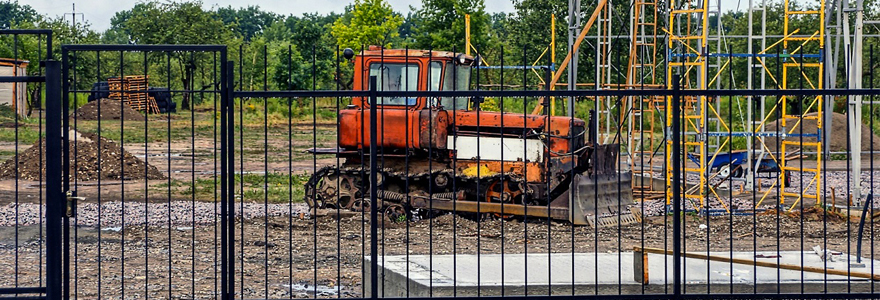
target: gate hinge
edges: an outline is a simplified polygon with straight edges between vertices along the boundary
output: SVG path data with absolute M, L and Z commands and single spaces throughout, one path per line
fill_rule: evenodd
M 70 217 L 75 217 L 76 215 L 76 208 L 77 202 L 81 200 L 85 200 L 85 197 L 77 197 L 72 195 L 74 194 L 70 191 L 66 191 L 66 203 L 65 216 L 69 218 Z

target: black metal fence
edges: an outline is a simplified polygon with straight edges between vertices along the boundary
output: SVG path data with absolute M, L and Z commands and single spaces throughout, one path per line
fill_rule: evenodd
M 65 251 L 69 256 L 65 265 L 67 296 L 88 298 L 111 297 L 125 298 L 146 297 L 172 298 L 176 297 L 217 298 L 222 296 L 227 279 L 225 275 L 227 242 L 224 225 L 228 200 L 225 146 L 228 115 L 226 75 L 226 47 L 220 46 L 64 45 L 62 49 L 65 75 L 64 100 L 66 149 L 56 153 L 64 156 L 65 186 L 75 201 L 65 241 Z
M 1 276 L 0 291 L 50 298 L 431 298 L 435 297 L 674 298 L 877 298 L 875 257 L 874 146 L 876 89 L 772 90 L 688 90 L 676 85 L 660 89 L 557 90 L 549 84 L 553 70 L 527 66 L 534 58 L 527 53 L 513 66 L 503 61 L 439 51 L 360 49 L 353 57 L 337 49 L 332 73 L 320 69 L 316 52 L 295 63 L 309 80 L 312 90 L 270 90 L 270 86 L 309 86 L 294 79 L 292 51 L 253 51 L 261 60 L 231 62 L 224 46 L 64 45 L 60 62 L 46 62 L 46 83 L 55 75 L 64 86 L 46 89 L 46 117 L 36 118 L 47 146 L 8 154 L 19 174 L 31 174 L 31 160 L 38 165 L 36 180 L 19 176 L 0 180 L 3 186 L 33 186 L 42 197 L 20 197 L 21 191 L 3 188 L 3 198 L 17 199 L 3 208 L 5 231 L 17 234 L 32 224 L 42 231 L 33 238 L 3 238 L 2 256 L 15 265 Z M 860 99 L 864 102 L 860 134 L 845 116 L 832 115 L 832 124 L 822 124 L 821 114 L 838 110 L 828 104 Z M 861 153 L 863 171 L 854 176 L 853 153 Z M 683 68 L 669 82 L 692 80 Z M 861 137 L 861 149 L 851 149 L 851 137 Z M 35 210 L 33 219 L 22 218 L 24 210 Z M 17 139 L 11 145 L 22 148 L 31 144 Z M 25 291 L 5 288 L 47 287 Z M 16 125 L 15 132 L 31 128 Z
M 57 146 L 60 140 L 59 131 L 48 128 L 60 128 L 60 111 L 44 110 L 44 99 L 60 96 L 60 65 L 52 59 L 52 32 L 48 30 L 0 30 L 0 37 L 4 42 L 4 57 L 0 62 L 2 69 L 0 73 L 0 107 L 3 126 L 2 143 L 2 158 L 5 162 L 0 167 L 0 178 L 4 179 L 0 201 L 4 215 L 2 237 L 4 262 L 1 270 L 0 296 L 26 297 L 36 295 L 60 296 L 61 280 L 60 269 L 52 267 L 61 265 L 60 236 L 61 224 L 61 205 L 48 200 L 61 198 L 60 177 L 48 166 L 59 163 L 60 157 L 52 157 L 48 160 L 41 160 L 44 154 L 43 150 L 29 149 L 30 145 L 40 149 Z M 21 170 L 21 157 L 37 157 L 29 166 L 34 172 L 26 173 Z

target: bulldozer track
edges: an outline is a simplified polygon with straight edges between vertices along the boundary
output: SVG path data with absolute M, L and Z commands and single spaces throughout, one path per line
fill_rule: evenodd
M 377 180 L 380 188 L 377 192 L 380 201 L 378 205 L 368 202 L 370 168 L 325 166 L 312 175 L 306 184 L 304 200 L 312 208 L 342 208 L 358 211 L 376 207 L 381 212 L 392 206 L 395 214 L 399 214 L 399 205 L 408 210 L 412 208 L 410 201 L 414 198 L 445 200 L 490 201 L 489 197 L 495 196 L 495 202 L 505 198 L 505 202 L 513 203 L 515 199 L 499 194 L 509 192 L 511 186 L 518 187 L 514 195 L 521 196 L 516 202 L 525 201 L 532 192 L 526 188 L 526 182 L 522 177 L 499 173 L 483 176 L 466 176 L 447 168 L 415 173 L 387 168 L 378 169 Z M 500 186 L 498 182 L 505 182 L 508 189 L 489 193 L 490 186 Z

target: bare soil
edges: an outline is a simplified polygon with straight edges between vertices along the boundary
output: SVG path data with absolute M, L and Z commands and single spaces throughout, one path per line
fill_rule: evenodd
M 144 115 L 118 100 L 106 99 L 107 98 L 90 102 L 78 108 L 72 117 L 81 120 L 115 120 L 138 121 L 144 121 L 145 119 Z
M 148 178 L 153 179 L 161 179 L 166 177 L 155 167 L 147 164 L 127 151 L 114 141 L 92 134 L 83 134 L 79 139 L 69 141 L 70 156 L 76 163 L 70 162 L 70 174 L 82 181 L 91 181 L 99 179 L 127 180 Z M 46 139 L 44 138 L 37 142 L 30 148 L 9 159 L 0 165 L 0 179 L 14 179 L 35 180 L 44 180 L 46 175 Z

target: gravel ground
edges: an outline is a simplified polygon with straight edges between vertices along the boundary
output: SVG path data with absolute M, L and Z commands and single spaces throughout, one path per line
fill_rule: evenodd
M 369 252 L 369 221 L 362 221 L 361 217 L 304 219 L 298 217 L 274 216 L 265 221 L 261 218 L 246 219 L 236 224 L 235 271 L 236 297 L 263 298 L 312 297 L 316 288 L 319 297 L 359 297 L 362 290 L 362 257 Z M 73 244 L 73 291 L 81 297 L 138 298 L 146 297 L 188 299 L 213 298 L 217 289 L 219 264 L 218 227 L 208 224 L 192 227 L 128 226 L 122 231 L 97 230 L 91 227 L 77 227 Z M 652 217 L 639 224 L 597 229 L 581 226 L 575 227 L 555 222 L 487 219 L 480 222 L 448 215 L 406 223 L 380 223 L 380 255 L 427 254 L 478 254 L 501 253 L 519 256 L 523 253 L 626 252 L 636 246 L 671 248 L 671 217 Z M 834 251 L 854 253 L 855 225 L 836 218 L 824 223 L 816 220 L 814 215 L 765 213 L 756 216 L 684 217 L 684 236 L 688 251 L 741 251 L 810 250 L 815 244 Z M 8 226 L 0 237 L 0 259 L 26 266 L 39 265 L 43 248 L 36 234 L 21 234 L 17 249 L 11 242 Z M 0 286 L 37 284 L 39 269 L 28 267 L 15 272 L 13 263 L 0 265 Z M 880 247 L 869 245 L 862 255 L 880 257 Z M 880 232 L 880 222 L 864 238 L 871 239 L 872 232 Z
M 219 220 L 220 210 L 219 203 L 208 202 L 174 201 L 170 203 L 161 203 L 123 202 L 114 201 L 100 204 L 96 203 L 82 203 L 77 205 L 77 217 L 71 219 L 71 223 L 80 226 L 95 226 L 99 224 L 103 227 L 138 226 L 144 225 L 153 226 L 161 226 L 169 224 L 173 226 L 210 224 Z M 45 214 L 44 205 L 25 203 L 17 206 L 13 203 L 0 207 L 0 226 L 27 226 L 41 223 Z M 302 213 L 308 213 L 308 207 L 302 203 L 296 203 L 290 206 L 286 204 L 236 203 L 235 211 L 237 216 L 242 216 L 246 219 L 261 218 L 267 215 L 271 217 L 287 215 L 291 212 L 295 215 Z

